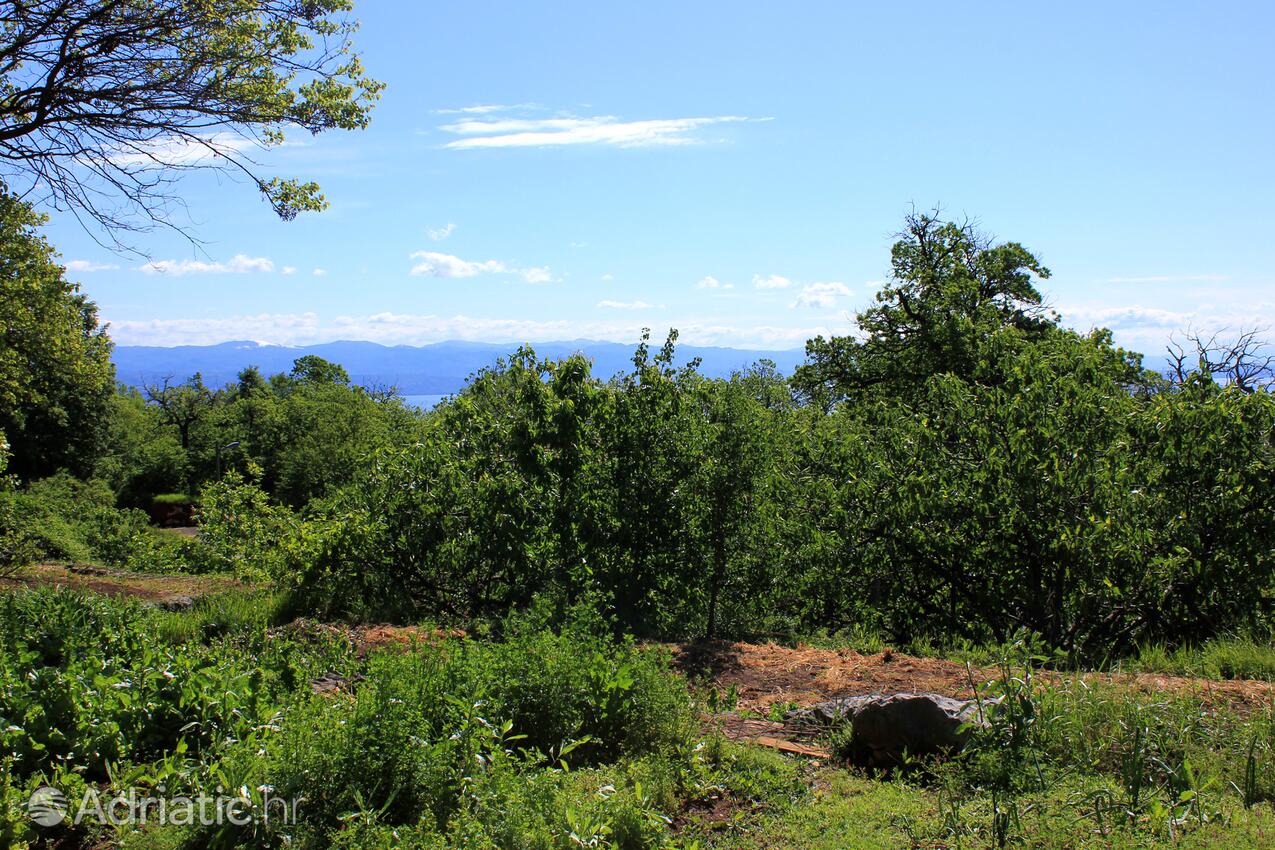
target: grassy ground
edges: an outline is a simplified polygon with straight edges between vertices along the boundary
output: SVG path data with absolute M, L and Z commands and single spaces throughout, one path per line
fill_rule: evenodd
M 1002 648 L 983 695 L 1004 697 L 1006 708 L 963 757 L 898 776 L 872 776 L 829 759 L 817 761 L 725 739 L 690 719 L 695 706 L 660 650 L 599 637 L 586 622 L 559 633 L 531 620 L 485 640 L 425 627 L 400 629 L 289 621 L 281 596 L 271 590 L 206 584 L 190 608 L 173 612 L 143 603 L 172 589 L 159 576 L 95 575 L 63 570 L 43 590 L 16 583 L 0 594 L 0 767 L 0 847 L 59 840 L 59 847 L 194 848 L 219 840 L 225 847 L 372 847 L 748 850 L 779 848 L 1217 848 L 1275 847 L 1275 706 L 1210 700 L 1208 693 L 1146 690 L 1126 678 L 1039 676 L 1028 667 L 1029 647 Z M 191 788 L 225 781 L 235 788 L 287 787 L 307 796 L 314 822 L 299 832 L 204 832 L 167 828 L 42 832 L 28 828 L 23 807 L 31 789 L 45 783 L 109 789 L 137 782 Z M 817 698 L 819 686 L 845 686 L 847 670 L 863 676 L 864 658 L 851 652 L 711 646 L 697 698 L 723 693 L 730 677 L 757 674 L 759 657 L 787 676 L 752 683 Z M 1146 651 L 1127 666 L 1218 675 L 1259 669 L 1266 647 L 1230 641 L 1193 654 Z M 867 685 L 903 689 L 909 676 L 945 677 L 960 665 L 920 664 L 899 656 L 878 662 Z M 75 584 L 76 579 L 110 581 L 136 590 L 110 599 Z M 817 744 L 836 753 L 845 738 L 833 735 Z
M 994 801 L 990 794 L 953 795 L 942 788 L 900 781 L 883 781 L 835 768 L 826 768 L 814 777 L 812 790 L 805 799 L 747 831 L 713 843 L 713 847 L 752 850 L 892 850 L 899 848 L 964 848 L 1029 847 L 1056 850 L 1076 848 L 1212 848 L 1216 850 L 1275 847 L 1275 814 L 1268 803 L 1248 810 L 1234 803 L 1181 823 L 1138 817 L 1131 823 L 1114 812 L 1102 822 L 1094 817 L 1091 802 L 1114 790 L 1100 780 L 1064 782 L 1049 791 Z

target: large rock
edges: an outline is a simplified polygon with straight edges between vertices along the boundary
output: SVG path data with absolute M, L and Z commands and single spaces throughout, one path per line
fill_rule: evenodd
M 968 739 L 971 726 L 987 724 L 976 701 L 955 699 L 935 694 L 898 693 L 869 695 L 837 699 L 788 713 L 788 723 L 806 728 L 831 726 L 849 722 L 851 729 L 848 757 L 851 763 L 863 766 L 889 768 L 903 765 L 906 759 L 950 754 L 961 749 Z

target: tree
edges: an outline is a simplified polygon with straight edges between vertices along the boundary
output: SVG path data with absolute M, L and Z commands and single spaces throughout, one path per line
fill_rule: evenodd
M 724 590 L 741 587 L 742 562 L 749 557 L 747 541 L 760 513 L 776 453 L 768 431 L 768 410 L 748 393 L 753 387 L 747 376 L 737 374 L 729 380 L 705 381 L 699 387 L 705 430 L 694 481 L 706 553 L 707 608 L 705 634 L 710 639 L 718 637 L 721 602 Z
M 90 473 L 101 448 L 110 400 L 114 390 L 114 370 L 110 360 L 111 343 L 98 323 L 96 306 L 80 293 L 78 286 L 67 281 L 52 248 L 36 229 L 45 221 L 26 204 L 0 192 L 0 430 L 13 448 L 12 471 L 24 480 L 46 476 L 64 468 L 81 475 Z
M 338 364 L 326 360 L 316 355 L 305 355 L 295 360 L 290 376 L 295 381 L 306 384 L 349 384 L 350 378 L 346 370 Z
M 1051 273 L 1019 243 L 995 244 L 969 224 L 940 221 L 936 214 L 909 214 L 904 231 L 892 249 L 892 279 L 877 295 L 877 304 L 857 315 L 860 337 L 815 338 L 807 343 L 807 362 L 794 374 L 794 387 L 811 401 L 828 406 L 847 396 L 878 388 L 892 394 L 921 386 L 926 378 L 939 373 L 971 378 L 984 360 L 978 351 L 981 342 L 997 329 L 1009 329 L 1026 338 L 1038 337 L 1056 328 L 1056 321 L 1046 314 L 1033 278 L 1047 279 Z
M 176 428 L 182 450 L 187 452 L 191 449 L 193 429 L 211 413 L 215 403 L 214 394 L 204 385 L 201 374 L 197 373 L 177 386 L 171 383 L 171 377 L 165 377 L 160 384 L 145 386 L 145 393 L 148 401 L 159 409 L 162 423 Z
M 1168 347 L 1168 367 L 1166 377 L 1174 385 L 1180 387 L 1186 385 L 1195 373 L 1204 374 L 1246 392 L 1275 387 L 1275 353 L 1269 340 L 1263 338 L 1264 329 L 1253 328 L 1241 330 L 1232 336 L 1224 329 L 1206 337 L 1203 333 L 1191 329 L 1172 338 Z
M 367 77 L 350 39 L 358 24 L 347 17 L 352 0 L 26 0 L 4 3 L 0 37 L 0 180 L 9 180 L 19 195 L 96 221 L 119 246 L 118 234 L 170 223 L 173 181 L 187 170 L 206 168 L 246 175 L 283 219 L 327 206 L 316 183 L 261 176 L 247 151 L 278 146 L 292 127 L 312 132 L 364 128 L 383 85 Z

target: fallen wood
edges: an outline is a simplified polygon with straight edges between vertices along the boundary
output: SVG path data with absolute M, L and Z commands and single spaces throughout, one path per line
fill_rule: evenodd
M 752 743 L 787 753 L 820 759 L 827 759 L 831 757 L 830 753 L 821 749 L 767 736 L 759 736 L 746 739 L 747 743 Z

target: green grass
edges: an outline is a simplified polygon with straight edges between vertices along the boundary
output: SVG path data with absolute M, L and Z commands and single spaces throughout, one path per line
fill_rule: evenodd
M 154 495 L 151 501 L 155 504 L 167 505 L 178 504 L 191 504 L 195 501 L 194 497 L 189 494 L 183 493 L 163 493 Z
M 1170 648 L 1160 644 L 1146 644 L 1128 657 L 1112 659 L 1109 663 L 1096 665 L 1096 669 L 1117 672 L 1146 672 L 1217 680 L 1230 679 L 1247 679 L 1275 682 L 1275 634 L 1263 638 L 1235 637 L 1213 640 L 1199 646 Z M 971 664 L 978 667 L 992 667 L 1004 655 L 1005 647 L 994 644 L 984 644 L 957 638 L 940 639 L 920 637 L 904 643 L 894 643 L 871 629 L 856 626 L 833 633 L 816 633 L 802 637 L 802 642 L 819 648 L 850 649 L 865 655 L 876 655 L 887 649 L 916 657 L 942 659 Z M 1064 655 L 1050 653 L 1042 646 L 1035 646 L 1032 651 L 1048 659 L 1048 666 L 1061 670 L 1073 669 Z
M 1275 682 L 1275 648 L 1270 639 L 1260 641 L 1244 638 L 1213 640 L 1197 648 L 1180 647 L 1172 650 L 1161 645 L 1149 645 L 1141 647 L 1136 655 L 1120 663 L 1119 667 L 1125 671 L 1158 673 L 1215 679 L 1251 679 Z
M 199 596 L 190 610 L 177 612 L 156 611 L 154 615 L 154 631 L 165 642 L 176 645 L 194 642 L 205 642 L 228 635 L 260 634 L 267 628 L 280 622 L 280 612 L 284 597 L 281 593 L 269 590 L 249 591 L 238 590 Z
M 1089 812 L 1086 801 L 1113 790 L 1100 779 L 1059 783 L 1047 791 L 1019 796 L 1009 807 L 1000 799 L 994 812 L 991 794 L 980 793 L 954 798 L 943 788 L 899 781 L 885 781 L 831 767 L 819 772 L 812 795 L 746 834 L 726 838 L 711 846 L 744 850 L 897 850 L 901 848 L 998 848 L 993 816 L 1011 807 L 1010 825 L 1005 836 L 1007 846 L 1063 850 L 1085 847 L 1099 847 L 1120 850 L 1167 847 L 1227 850 L 1275 846 L 1275 815 L 1268 804 L 1246 810 L 1233 801 L 1197 820 L 1170 827 L 1167 820 L 1155 824 L 1148 818 L 1130 825 L 1122 822 L 1102 826 Z
M 832 764 L 821 767 L 768 750 L 702 736 L 692 721 L 690 696 L 662 652 L 609 637 L 596 615 L 577 611 L 553 629 L 530 614 L 502 623 L 498 637 L 419 645 L 360 657 L 348 640 L 321 624 L 285 621 L 279 592 L 209 594 L 187 612 L 159 612 L 133 602 L 43 588 L 0 597 L 0 727 L 5 745 L 0 760 L 0 838 L 12 844 L 30 837 L 21 801 L 39 783 L 80 789 L 84 783 L 139 782 L 188 789 L 217 784 L 305 797 L 307 821 L 290 833 L 259 823 L 253 830 L 170 828 L 66 836 L 97 846 L 153 850 L 204 847 L 372 847 L 663 850 L 902 848 L 1222 848 L 1275 846 L 1275 707 L 1241 715 L 1188 696 L 1143 695 L 1116 684 L 1034 675 L 1024 645 L 1010 647 L 986 696 L 1003 696 L 1002 707 L 961 757 L 898 777 L 873 776 Z M 309 682 L 331 671 L 345 684 L 335 692 L 313 693 Z

